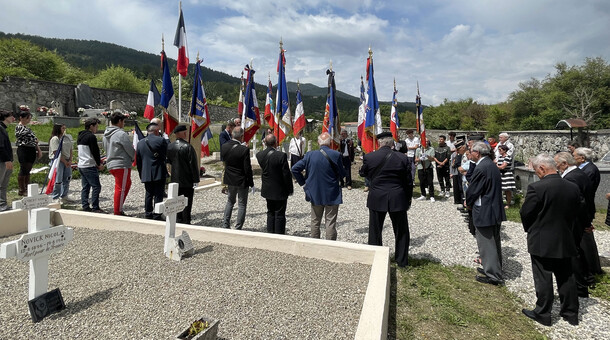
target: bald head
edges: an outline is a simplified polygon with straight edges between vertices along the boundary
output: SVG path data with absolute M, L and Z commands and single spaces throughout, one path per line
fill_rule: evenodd
M 271 134 L 267 134 L 264 140 L 266 146 L 269 147 L 275 147 L 277 139 L 275 135 Z

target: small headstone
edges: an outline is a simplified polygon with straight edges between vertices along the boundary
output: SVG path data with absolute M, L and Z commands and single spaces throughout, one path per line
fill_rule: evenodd
M 93 107 L 94 103 L 91 88 L 87 85 L 82 83 L 77 85 L 75 89 L 75 102 L 77 108 L 82 107 L 84 108 Z
M 119 100 L 114 100 L 110 101 L 110 110 L 123 110 L 124 108 L 124 102 L 123 102 Z
M 187 204 L 187 198 L 182 195 L 178 196 L 178 183 L 170 183 L 168 187 L 168 198 L 164 201 L 155 205 L 155 213 L 159 214 L 162 213 L 166 215 L 166 226 L 164 252 L 167 257 L 173 260 L 180 261 L 184 254 L 192 254 L 193 250 L 192 243 L 188 235 L 184 230 L 180 237 L 175 238 L 176 217 L 177 213 L 183 211 Z
M 62 103 L 58 101 L 52 101 L 50 105 L 50 109 L 52 109 L 56 112 L 55 116 L 63 116 L 65 115 L 63 102 Z

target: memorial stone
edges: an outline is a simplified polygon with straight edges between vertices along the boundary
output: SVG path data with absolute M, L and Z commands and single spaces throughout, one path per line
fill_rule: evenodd
M 119 110 L 123 111 L 124 109 L 124 102 L 123 102 L 119 100 L 113 100 L 111 101 L 110 102 L 110 110 L 114 111 L 115 110 Z
M 187 204 L 187 198 L 182 195 L 178 196 L 178 183 L 170 183 L 168 187 L 168 198 L 164 201 L 155 205 L 155 213 L 159 214 L 162 213 L 166 215 L 166 223 L 165 238 L 164 253 L 167 257 L 173 260 L 180 261 L 183 255 L 188 254 L 192 254 L 194 251 L 191 240 L 187 233 L 183 231 L 181 236 L 175 238 L 176 217 L 177 213 L 183 211 Z
M 91 88 L 87 85 L 82 83 L 77 85 L 75 89 L 75 97 L 76 107 L 78 108 L 82 107 L 83 108 L 88 108 L 93 107 L 94 103 Z

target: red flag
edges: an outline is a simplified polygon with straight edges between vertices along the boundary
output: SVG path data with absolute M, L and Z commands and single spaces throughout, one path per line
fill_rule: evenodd
M 174 44 L 178 49 L 177 72 L 184 77 L 186 77 L 188 69 L 189 61 L 187 43 L 186 34 L 183 16 L 182 10 L 180 8 L 180 13 L 179 20 L 175 36 Z
M 163 113 L 164 117 L 165 133 L 168 135 L 170 135 L 173 131 L 175 127 L 179 124 L 177 120 L 176 120 L 170 115 L 166 112 Z

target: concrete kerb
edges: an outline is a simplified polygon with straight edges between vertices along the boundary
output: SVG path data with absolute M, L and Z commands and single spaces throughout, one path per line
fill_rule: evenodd
M 4 212 L 0 212 L 0 237 L 5 237 L 28 232 L 27 211 L 18 209 L 12 209 Z M 53 203 L 48 206 L 52 211 L 56 209 L 60 209 L 61 205 L 58 203 Z
M 298 256 L 313 258 L 342 263 L 360 263 L 372 266 L 355 339 L 387 339 L 390 298 L 390 252 L 388 247 L 383 247 L 282 235 L 270 234 L 181 224 L 177 224 L 176 235 L 183 230 L 187 230 L 191 239 L 235 246 L 261 249 L 280 252 Z M 130 231 L 146 234 L 163 236 L 165 231 L 165 222 L 111 215 L 103 215 L 79 211 L 61 209 L 52 213 L 52 225 L 78 226 L 94 229 L 122 231 Z M 87 225 L 82 225 L 85 220 Z

